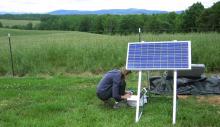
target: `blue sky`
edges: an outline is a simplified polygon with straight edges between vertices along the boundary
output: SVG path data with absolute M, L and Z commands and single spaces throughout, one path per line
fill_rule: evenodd
M 61 9 L 70 10 L 90 10 L 111 9 L 120 9 L 135 8 L 151 10 L 155 10 L 174 11 L 184 10 L 186 9 L 194 3 L 199 2 L 200 2 L 207 8 L 213 5 L 213 3 L 218 1 L 220 0 L 0 0 L 0 12 L 17 12 L 38 13 L 44 13 L 52 11 Z

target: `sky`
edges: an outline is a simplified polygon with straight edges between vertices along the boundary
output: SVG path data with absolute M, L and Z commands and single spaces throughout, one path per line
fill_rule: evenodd
M 65 10 L 90 10 L 111 9 L 121 9 L 134 8 L 141 9 L 154 10 L 175 11 L 184 10 L 186 9 L 194 3 L 199 2 L 200 2 L 207 8 L 212 6 L 214 2 L 220 1 L 218 0 L 0 0 L 0 12 L 6 12 L 37 13 L 45 13 L 50 12 L 56 10 L 64 9 Z

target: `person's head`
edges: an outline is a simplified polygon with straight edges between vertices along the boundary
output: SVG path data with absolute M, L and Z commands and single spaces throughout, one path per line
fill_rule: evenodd
M 122 78 L 127 78 L 125 77 L 131 73 L 131 71 L 130 70 L 126 70 L 125 66 L 124 68 L 123 66 L 121 69 L 120 67 L 121 74 L 122 72 Z

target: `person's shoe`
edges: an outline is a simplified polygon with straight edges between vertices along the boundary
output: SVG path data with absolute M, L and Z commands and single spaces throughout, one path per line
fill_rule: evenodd
M 121 101 L 119 102 L 115 102 L 114 106 L 113 104 L 113 109 L 118 109 L 122 107 L 127 107 L 127 102 L 125 101 Z

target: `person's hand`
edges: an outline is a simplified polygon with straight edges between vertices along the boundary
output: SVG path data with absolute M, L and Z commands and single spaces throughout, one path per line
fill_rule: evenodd
M 131 95 L 127 93 L 128 94 L 126 94 L 120 97 L 123 99 L 126 99 L 130 97 L 131 97 Z
M 127 94 L 133 95 L 132 91 L 125 91 L 126 95 Z

